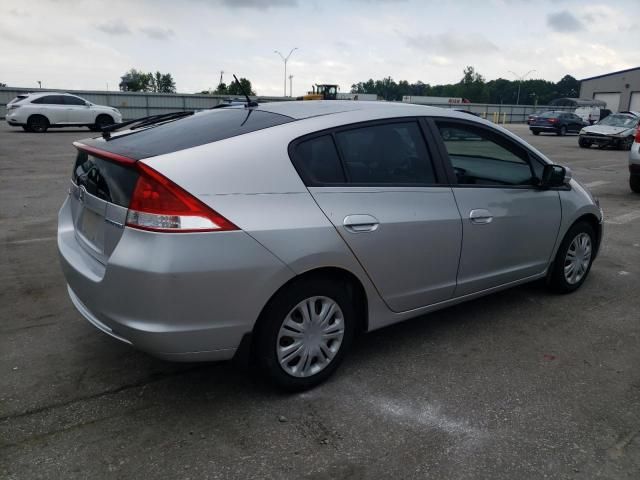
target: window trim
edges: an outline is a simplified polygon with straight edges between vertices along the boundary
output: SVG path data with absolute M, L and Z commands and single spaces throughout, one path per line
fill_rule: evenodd
M 525 146 L 515 141 L 503 133 L 497 130 L 480 123 L 462 119 L 447 117 L 435 117 L 425 117 L 426 123 L 431 130 L 435 138 L 435 143 L 438 147 L 440 155 L 443 160 L 449 182 L 447 186 L 458 188 L 491 188 L 508 189 L 531 190 L 540 190 L 541 186 L 532 184 L 528 185 L 487 185 L 463 184 L 458 182 L 454 169 L 444 142 L 439 132 L 437 122 L 456 123 L 478 129 L 486 132 L 499 138 L 507 143 L 513 144 L 526 154 L 527 158 L 527 163 L 532 173 L 532 178 L 537 178 L 532 165 L 535 161 L 543 167 L 548 163 L 541 159 Z M 565 190 L 570 189 L 570 187 L 555 187 L 550 190 Z
M 291 163 L 303 182 L 308 187 L 354 187 L 401 188 L 442 187 L 447 176 L 438 151 L 433 144 L 432 133 L 425 128 L 423 117 L 413 116 L 395 117 L 357 122 L 332 127 L 310 133 L 296 138 L 290 142 L 287 149 Z M 395 123 L 414 123 L 418 128 L 425 146 L 427 153 L 426 161 L 431 165 L 435 178 L 435 183 L 397 183 L 393 182 L 357 183 L 351 181 L 343 154 L 335 137 L 336 133 L 351 130 L 381 125 L 389 125 Z M 317 182 L 311 179 L 296 154 L 297 147 L 300 143 L 329 134 L 333 141 L 346 181 L 337 183 Z

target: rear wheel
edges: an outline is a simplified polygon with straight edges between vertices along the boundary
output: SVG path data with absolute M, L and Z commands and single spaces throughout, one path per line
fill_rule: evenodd
M 540 133 L 540 132 L 536 130 L 532 130 L 533 135 L 539 135 Z
M 104 114 L 102 114 L 97 117 L 92 129 L 94 131 L 101 131 L 103 127 L 113 124 L 114 122 L 113 118 L 111 116 Z
M 49 122 L 47 118 L 41 115 L 33 115 L 27 120 L 27 125 L 28 131 L 38 133 L 42 133 L 46 132 L 49 127 Z
M 631 175 L 629 181 L 631 190 L 636 193 L 640 193 L 640 175 Z
M 321 278 L 315 278 L 293 283 L 275 296 L 265 309 L 254 332 L 254 342 L 256 359 L 260 368 L 277 386 L 290 391 L 304 390 L 315 386 L 327 379 L 338 367 L 347 351 L 354 336 L 356 319 L 355 308 L 344 283 Z
M 591 146 L 591 142 L 581 137 L 580 137 L 578 142 L 580 147 L 584 148 L 588 148 Z
M 567 130 L 566 126 L 562 125 L 559 129 L 557 133 L 557 135 L 561 136 L 565 136 L 567 132 Z
M 31 131 L 28 126 L 24 125 L 26 126 L 22 126 L 22 129 L 26 132 L 31 132 Z
M 595 233 L 592 226 L 585 221 L 581 221 L 572 226 L 565 236 L 557 252 L 549 277 L 549 284 L 552 289 L 560 293 L 569 293 L 578 289 L 584 282 L 590 270 L 593 259 L 593 255 L 595 246 Z

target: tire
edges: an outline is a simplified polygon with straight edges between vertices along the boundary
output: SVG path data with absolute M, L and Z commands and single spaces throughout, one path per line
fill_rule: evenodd
M 551 289 L 559 293 L 570 293 L 578 289 L 583 284 L 589 273 L 593 260 L 593 256 L 596 244 L 596 236 L 593 228 L 587 221 L 580 221 L 571 227 L 565 236 L 559 248 L 549 274 L 548 279 L 548 283 Z M 573 253 L 573 262 L 569 253 L 571 249 Z M 573 265 L 573 269 L 569 269 L 569 264 Z M 588 251 L 588 258 L 585 252 Z
M 578 142 L 580 147 L 583 148 L 590 148 L 591 144 L 591 142 L 580 137 Z
M 101 131 L 104 126 L 110 125 L 114 123 L 114 121 L 112 117 L 108 115 L 104 114 L 101 114 L 96 118 L 95 123 L 93 126 L 92 131 Z
M 621 141 L 619 145 L 621 150 L 625 150 L 627 151 L 631 150 L 634 140 L 634 136 L 630 136 Z
M 260 369 L 276 386 L 288 391 L 299 391 L 311 388 L 321 383 L 331 376 L 339 366 L 351 344 L 355 332 L 356 318 L 355 307 L 344 282 L 318 277 L 295 282 L 274 296 L 261 315 L 254 331 L 254 357 Z M 323 339 L 320 323 L 310 323 L 304 328 L 303 312 L 310 305 L 321 312 L 333 306 L 333 312 L 329 311 L 330 318 L 325 331 L 334 338 L 327 340 Z M 297 342 L 301 344 L 293 352 L 299 352 L 302 347 L 301 355 L 285 350 Z M 307 346 L 311 343 L 314 349 L 313 356 L 305 357 L 308 351 L 305 347 L 305 341 Z M 323 322 L 317 312 L 309 317 L 319 322 Z M 304 335 L 306 329 L 307 334 L 315 335 L 315 339 L 304 336 L 299 340 L 295 339 L 300 335 Z M 291 327 L 285 329 L 285 322 Z M 309 326 L 316 327 L 309 330 Z
M 31 132 L 30 128 L 28 126 L 24 125 L 23 127 L 22 125 L 22 129 L 26 132 Z
M 567 130 L 566 126 L 562 125 L 558 131 L 557 134 L 559 136 L 565 136 L 567 132 Z
M 537 135 L 536 136 L 540 134 L 540 131 L 534 130 L 532 130 L 533 135 Z
M 27 125 L 28 131 L 36 133 L 42 133 L 46 132 L 50 124 L 47 118 L 42 115 L 31 115 L 27 121 Z
M 640 175 L 630 175 L 629 183 L 630 185 L 631 190 L 636 193 L 640 193 Z

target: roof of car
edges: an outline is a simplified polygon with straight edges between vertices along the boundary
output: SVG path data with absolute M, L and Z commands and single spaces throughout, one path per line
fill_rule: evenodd
M 366 111 L 370 111 L 374 110 L 378 112 L 388 110 L 389 114 L 396 115 L 400 114 L 413 113 L 425 115 L 432 114 L 443 116 L 443 114 L 450 110 L 437 107 L 431 107 L 406 103 L 394 102 L 368 101 L 336 100 L 316 100 L 312 101 L 295 101 L 275 102 L 260 104 L 257 108 L 261 110 L 282 115 L 288 116 L 295 119 L 302 119 L 320 116 L 360 110 Z

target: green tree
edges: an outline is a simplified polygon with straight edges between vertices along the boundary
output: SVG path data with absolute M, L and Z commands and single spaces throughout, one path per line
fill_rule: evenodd
M 7 84 L 3 83 L 0 82 L 0 87 L 7 87 Z
M 218 94 L 224 94 L 224 95 L 228 94 L 228 89 L 227 85 L 223 82 L 221 82 L 213 93 Z
M 163 74 L 159 72 L 154 73 L 146 73 L 135 69 L 131 69 L 122 76 L 119 86 L 121 91 L 145 92 L 176 93 L 175 82 L 170 73 Z
M 558 97 L 577 98 L 579 94 L 580 88 L 580 81 L 576 79 L 570 75 L 566 75 L 556 84 L 556 88 Z
M 243 95 L 245 91 L 249 95 L 256 95 L 252 88 L 252 84 L 248 79 L 241 77 L 239 80 L 240 85 L 235 81 L 231 83 L 227 86 L 227 94 L 232 95 Z M 241 89 L 240 84 L 242 87 Z

